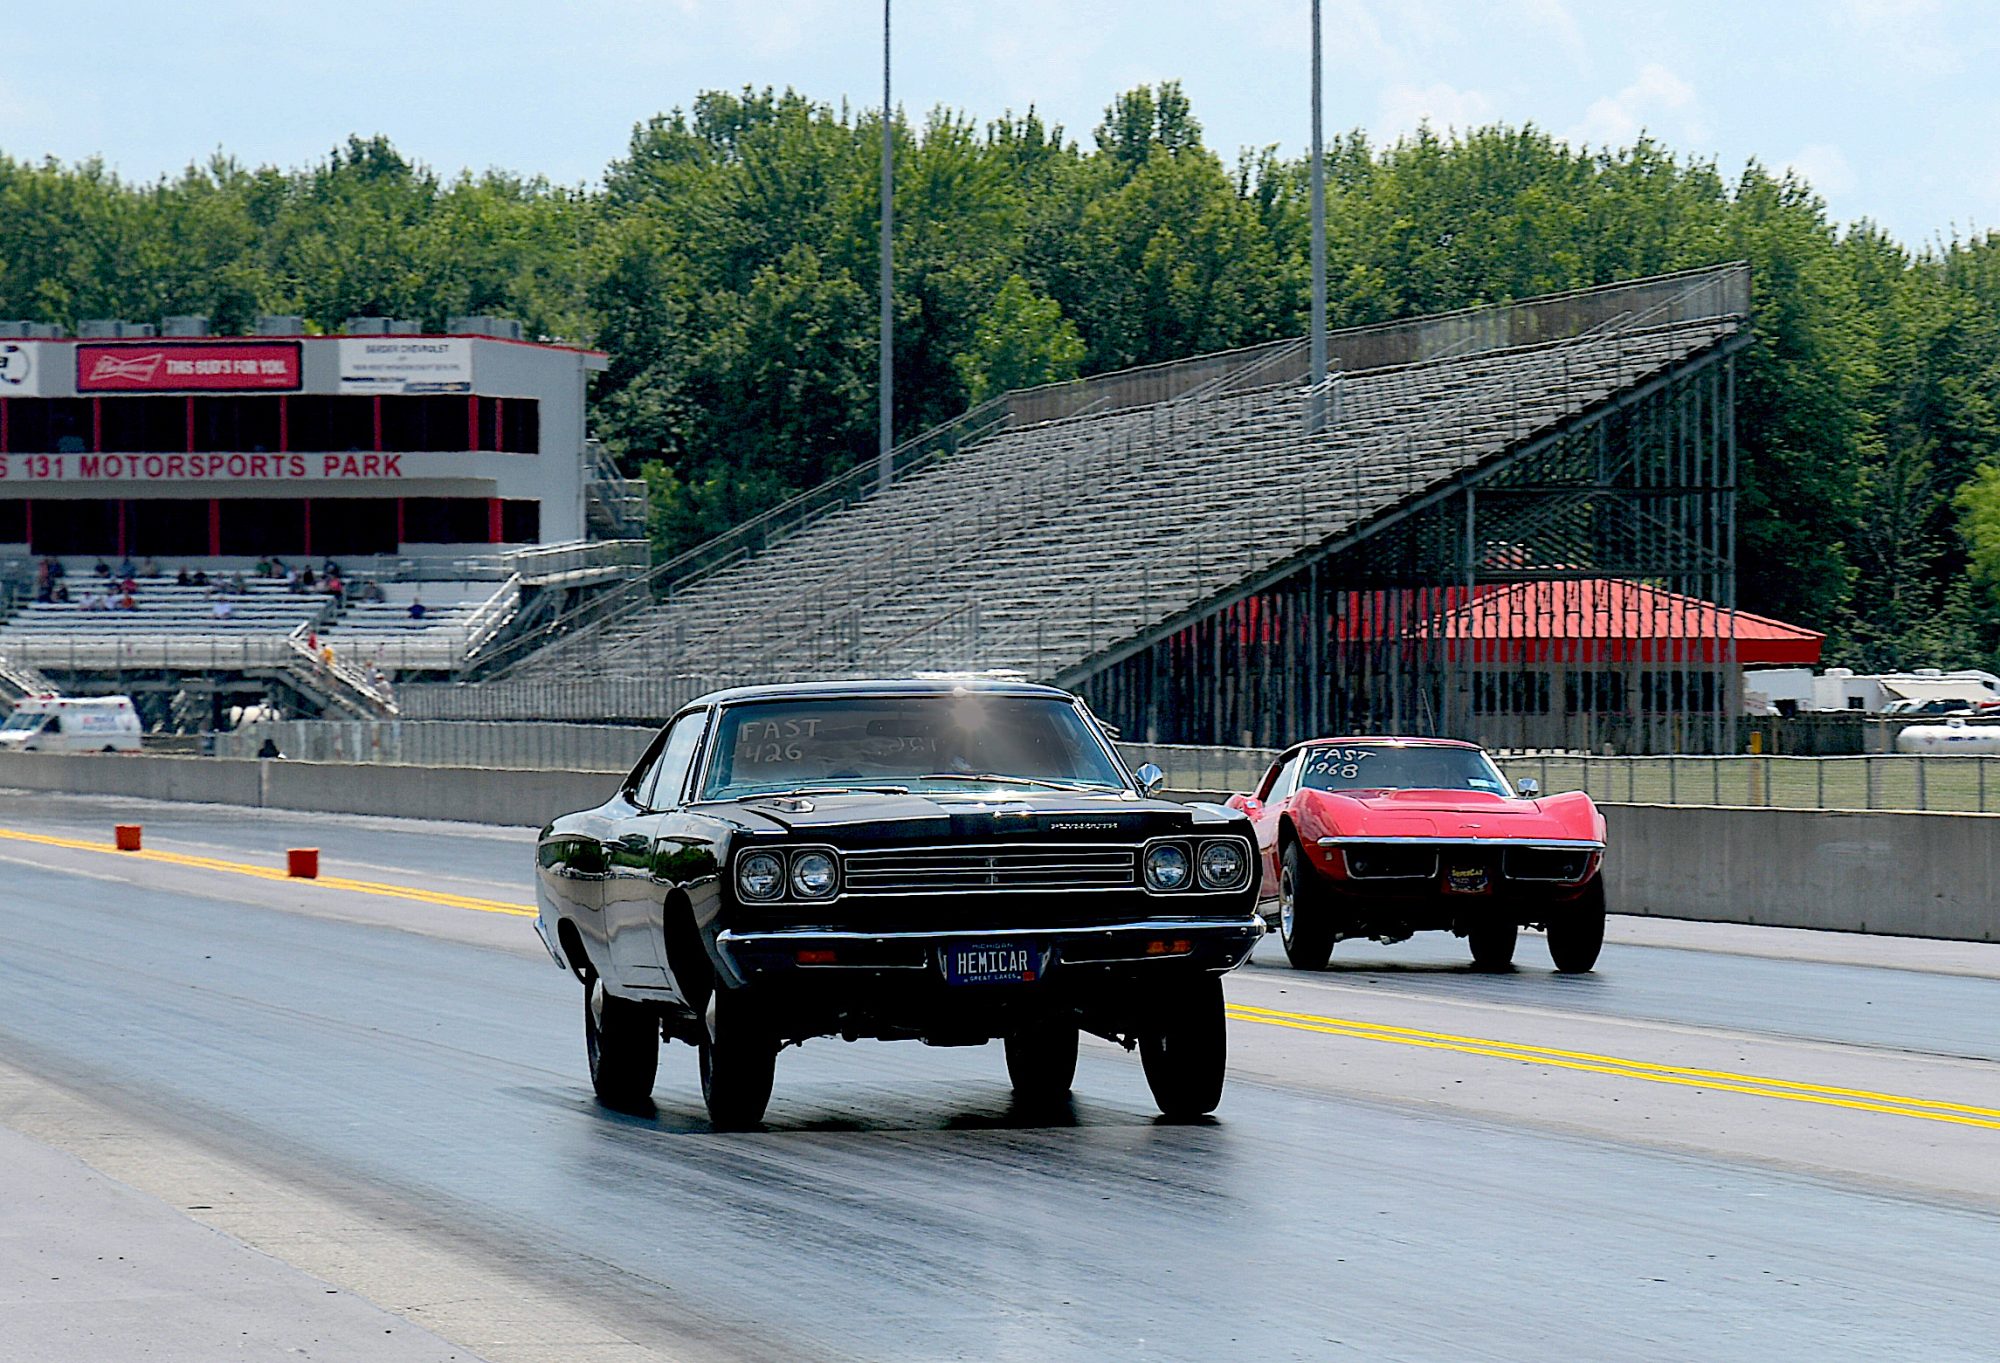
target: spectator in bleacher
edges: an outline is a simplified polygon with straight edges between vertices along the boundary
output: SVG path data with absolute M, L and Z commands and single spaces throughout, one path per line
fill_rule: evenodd
M 231 579 L 231 589 L 238 594 L 249 594 L 249 584 L 243 573 L 239 571 Z
M 260 557 L 254 567 L 255 575 L 261 578 L 266 578 L 273 575 L 271 558 L 267 557 Z
M 324 562 L 322 569 L 322 576 L 328 578 L 340 577 L 341 573 L 340 565 L 329 556 Z
M 208 586 L 209 582 L 208 576 L 204 569 L 197 569 L 192 576 L 192 585 L 199 587 L 204 587 Z
M 45 560 L 49 574 L 52 578 L 59 579 L 66 577 L 66 568 L 60 558 L 50 555 Z
M 135 595 L 138 589 L 138 584 L 135 576 L 127 573 L 118 584 L 118 591 L 124 595 Z
M 419 595 L 413 598 L 408 609 L 408 617 L 413 620 L 421 620 L 425 617 L 426 609 Z
M 226 621 L 232 617 L 234 608 L 232 603 L 227 597 L 217 597 L 211 607 L 211 616 L 218 621 Z
M 160 576 L 160 571 L 156 561 L 149 555 L 140 563 L 136 576 L 148 578 Z
M 109 578 L 111 571 L 109 565 L 101 558 L 96 561 L 93 570 L 94 574 L 101 578 Z
M 314 590 L 316 585 L 316 577 L 313 569 L 309 563 L 304 569 L 301 578 L 303 589 L 309 592 Z
M 123 559 L 117 570 L 116 575 L 121 581 L 135 576 L 137 571 L 136 566 L 128 553 Z
M 345 604 L 346 590 L 344 582 L 337 573 L 326 577 L 324 585 L 324 592 L 335 601 L 336 608 L 344 608 Z
M 134 611 L 138 608 L 136 596 L 128 586 L 121 594 L 115 603 L 115 608 L 127 611 Z
M 108 599 L 102 591 L 93 589 L 83 602 L 83 608 L 87 611 L 104 611 L 108 605 Z
M 36 586 L 36 602 L 45 603 L 53 601 L 53 589 L 54 581 L 48 570 L 48 564 L 46 560 L 38 564 Z
M 359 600 L 370 603 L 385 603 L 387 599 L 386 593 L 379 583 L 373 580 L 369 580 L 362 585 L 358 596 Z
M 304 590 L 301 576 L 297 570 L 293 569 L 287 573 L 287 590 L 293 594 L 302 594 Z
M 179 568 L 176 578 L 177 585 L 184 587 L 192 585 L 192 575 L 184 564 Z
M 68 604 L 71 600 L 71 595 L 65 583 L 59 581 L 54 584 L 52 595 L 52 600 L 57 603 Z

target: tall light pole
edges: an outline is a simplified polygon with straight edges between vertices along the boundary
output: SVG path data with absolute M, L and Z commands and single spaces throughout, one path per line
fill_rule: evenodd
M 878 485 L 885 490 L 893 478 L 893 348 L 892 251 L 893 221 L 893 156 L 890 45 L 891 0 L 884 0 L 883 45 L 883 97 L 881 117 L 880 257 L 879 383 Z
M 1325 213 L 1322 126 L 1322 85 L 1321 0 L 1313 0 L 1311 11 L 1312 34 L 1311 39 L 1311 321 L 1310 358 L 1312 393 L 1310 429 L 1315 434 L 1324 428 L 1326 409 L 1325 385 L 1328 371 L 1326 312 Z

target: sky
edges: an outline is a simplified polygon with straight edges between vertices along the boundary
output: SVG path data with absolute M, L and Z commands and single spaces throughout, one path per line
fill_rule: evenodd
M 641 120 L 716 87 L 791 86 L 826 103 L 880 101 L 881 6 L 868 0 L 197 0 L 69 0 L 9 5 L 0 22 L 0 152 L 18 158 L 101 159 L 127 179 L 149 180 L 224 150 L 246 164 L 309 165 L 352 133 L 388 135 L 404 153 L 448 174 L 496 167 L 571 184 L 594 184 Z M 1643 132 L 1732 173 L 1750 159 L 1805 174 L 1840 223 L 1870 217 L 1911 247 L 2000 226 L 2000 2 L 1964 0 L 1324 0 L 1326 126 L 1389 141 L 1428 120 L 1436 129 L 1528 121 L 1578 144 L 1622 146 Z M 1086 145 L 1111 95 L 1143 82 L 1181 80 L 1211 145 L 1231 161 L 1239 148 L 1272 145 L 1293 156 L 1309 144 L 1309 4 L 1304 0 L 901 0 L 895 12 L 896 99 L 913 117 L 942 104 L 983 119 L 1032 106 Z

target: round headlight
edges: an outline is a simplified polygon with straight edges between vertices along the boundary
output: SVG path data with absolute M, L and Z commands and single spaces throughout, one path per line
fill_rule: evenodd
M 803 898 L 819 898 L 831 894 L 836 884 L 837 870 L 832 857 L 823 852 L 809 851 L 798 855 L 793 859 L 791 871 L 791 884 L 795 893 Z
M 782 860 L 774 853 L 765 851 L 751 852 L 737 861 L 736 886 L 745 899 L 764 900 L 776 898 L 782 889 L 784 874 Z
M 1246 860 L 1241 844 L 1231 841 L 1218 841 L 1205 844 L 1201 851 L 1199 865 L 1199 875 L 1202 886 L 1211 889 L 1233 889 L 1243 882 Z
M 1189 855 L 1183 847 L 1173 844 L 1161 844 L 1153 847 L 1146 853 L 1144 865 L 1146 881 L 1153 890 L 1170 891 L 1181 889 L 1188 883 L 1190 870 Z

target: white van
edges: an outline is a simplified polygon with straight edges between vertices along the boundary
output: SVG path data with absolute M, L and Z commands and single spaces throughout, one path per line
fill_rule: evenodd
M 63 752 L 138 752 L 141 747 L 141 725 L 132 700 L 126 696 L 79 698 L 46 695 L 28 697 L 16 702 L 12 714 L 0 727 L 0 750 Z

